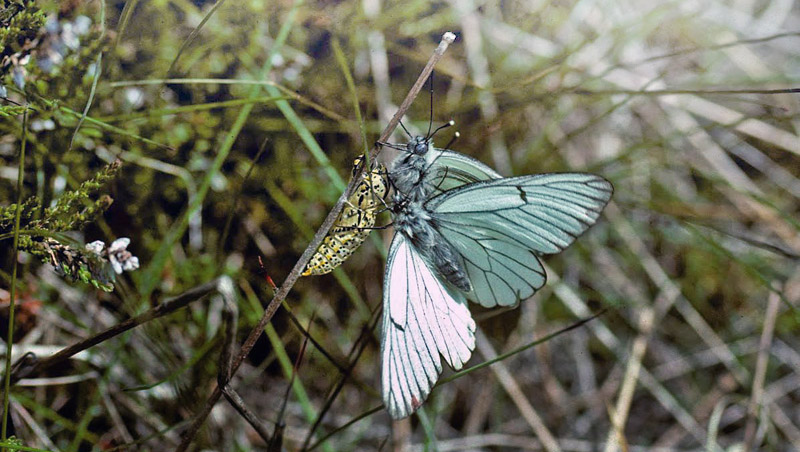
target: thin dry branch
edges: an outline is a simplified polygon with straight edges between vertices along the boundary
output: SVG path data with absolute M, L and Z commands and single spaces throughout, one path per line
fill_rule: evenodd
M 262 317 L 252 330 L 232 362 L 230 377 L 233 376 L 262 333 L 265 327 L 274 315 L 299 277 L 311 257 L 327 234 L 344 207 L 345 203 L 360 179 L 361 173 L 352 178 L 345 191 L 340 197 L 282 285 L 277 291 L 268 305 Z M 455 39 L 455 35 L 450 32 L 446 32 L 415 83 L 379 138 L 377 142 L 385 142 L 397 126 L 400 120 L 421 90 L 423 85 L 432 72 L 435 65 L 441 58 L 449 46 Z M 223 394 L 218 385 L 213 391 L 191 425 L 182 436 L 182 440 L 175 452 L 182 452 L 186 450 L 214 406 Z M 373 158 L 377 157 L 378 147 L 374 145 L 368 157 Z
M 22 378 L 42 372 L 46 369 L 66 360 L 82 351 L 115 337 L 124 332 L 143 324 L 171 313 L 216 291 L 224 291 L 223 284 L 232 287 L 232 283 L 228 277 L 218 278 L 189 290 L 180 295 L 165 301 L 153 308 L 140 315 L 121 322 L 97 334 L 68 346 L 54 354 L 40 360 L 32 353 L 27 353 L 18 359 L 12 368 L 11 375 L 12 384 L 17 382 Z
M 367 326 L 363 328 L 361 334 L 353 345 L 350 355 L 349 364 L 345 372 L 342 373 L 340 378 L 329 392 L 329 396 L 320 410 L 314 423 L 306 435 L 300 450 L 307 450 L 311 440 L 315 432 L 320 425 L 325 415 L 330 408 L 343 387 L 347 379 L 351 374 L 368 343 L 369 334 L 374 328 L 380 318 L 380 310 L 376 309 Z

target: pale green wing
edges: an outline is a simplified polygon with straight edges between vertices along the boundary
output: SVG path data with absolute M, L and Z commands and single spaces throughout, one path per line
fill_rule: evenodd
M 484 180 L 497 179 L 503 177 L 485 164 L 464 154 L 445 149 L 431 147 L 426 157 L 430 165 L 426 177 L 434 188 L 434 194 L 438 194 L 466 184 Z
M 595 223 L 614 191 L 611 184 L 599 176 L 581 173 L 556 173 L 499 179 L 474 183 L 453 189 L 431 199 L 426 204 L 436 228 L 461 256 L 472 287 L 466 297 L 488 307 L 497 305 L 508 306 L 529 297 L 546 283 L 546 274 L 537 256 L 558 253 L 571 244 L 578 236 Z

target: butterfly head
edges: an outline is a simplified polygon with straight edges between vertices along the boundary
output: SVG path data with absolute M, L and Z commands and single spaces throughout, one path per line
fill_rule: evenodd
M 417 136 L 407 144 L 407 151 L 411 154 L 421 155 L 425 155 L 428 151 L 430 147 L 430 139 L 422 136 Z

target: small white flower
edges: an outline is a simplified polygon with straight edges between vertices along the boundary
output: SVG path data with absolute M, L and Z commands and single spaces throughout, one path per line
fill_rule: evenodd
M 92 24 L 92 19 L 84 15 L 80 15 L 75 19 L 73 23 L 74 31 L 79 37 L 89 32 Z
M 144 91 L 136 87 L 128 87 L 123 91 L 125 100 L 130 107 L 134 109 L 137 109 L 143 106 L 145 102 L 145 95 Z
M 25 80 L 26 72 L 25 68 L 20 65 L 14 65 L 11 72 L 12 74 L 12 79 L 15 85 L 20 89 L 24 89 L 25 85 Z
M 88 251 L 93 253 L 99 255 L 101 254 L 105 247 L 105 243 L 103 241 L 97 240 L 85 245 L 85 249 Z
M 127 271 L 131 271 L 135 270 L 139 268 L 139 262 L 138 257 L 134 256 L 131 256 L 123 265 L 123 270 Z
M 77 50 L 80 46 L 80 42 L 77 35 L 74 31 L 72 23 L 68 22 L 63 24 L 62 28 L 61 39 L 63 44 L 67 47 L 72 50 Z
M 110 246 L 109 249 L 109 253 L 116 253 L 120 251 L 124 251 L 130 243 L 130 239 L 126 237 L 116 239 Z
M 41 120 L 37 119 L 37 120 L 32 121 L 30 126 L 32 131 L 38 132 L 44 130 L 55 130 L 55 123 L 51 119 Z
M 125 237 L 115 240 L 109 247 L 107 251 L 109 260 L 116 274 L 120 274 L 124 271 L 131 271 L 139 268 L 139 262 L 137 257 L 132 255 L 126 248 L 130 243 L 130 238 Z
M 54 16 L 50 16 L 47 21 L 45 25 L 45 27 L 46 31 L 50 34 L 57 34 L 60 32 L 61 26 L 58 20 Z

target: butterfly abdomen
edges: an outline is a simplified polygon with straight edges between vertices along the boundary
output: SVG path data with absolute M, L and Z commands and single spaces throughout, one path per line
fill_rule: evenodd
M 431 262 L 445 279 L 459 289 L 465 292 L 471 291 L 471 286 L 466 272 L 460 262 L 458 256 L 446 242 L 440 237 L 439 240 L 434 241 L 433 245 L 428 252 Z
M 434 227 L 428 212 L 419 202 L 407 201 L 402 203 L 402 208 L 395 215 L 395 227 L 410 240 L 426 261 L 436 268 L 442 277 L 457 288 L 466 292 L 472 289 L 466 272 L 457 254 Z

